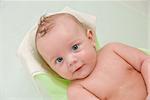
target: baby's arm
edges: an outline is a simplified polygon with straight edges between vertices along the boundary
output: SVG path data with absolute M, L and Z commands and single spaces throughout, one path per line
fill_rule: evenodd
M 67 95 L 68 93 L 68 100 L 101 100 L 98 98 L 93 94 L 88 91 L 80 85 L 72 84 L 74 85 L 69 86 L 68 91 Z
M 150 97 L 150 56 L 144 54 L 144 53 L 137 49 L 126 45 L 125 44 L 117 43 L 111 43 L 107 45 L 111 49 L 118 55 L 132 66 L 138 71 L 142 73 L 144 79 L 147 87 L 147 91 L 149 96 Z M 150 98 L 149 99 L 147 98 L 148 99 L 146 100 L 150 100 Z

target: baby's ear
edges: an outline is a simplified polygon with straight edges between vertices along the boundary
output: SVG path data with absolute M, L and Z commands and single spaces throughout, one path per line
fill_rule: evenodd
M 88 29 L 86 34 L 88 39 L 90 40 L 92 45 L 93 45 L 94 48 L 96 48 L 95 33 L 90 29 Z

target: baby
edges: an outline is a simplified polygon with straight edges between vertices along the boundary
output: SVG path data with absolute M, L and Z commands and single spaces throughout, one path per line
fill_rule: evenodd
M 47 63 L 51 68 L 54 71 L 62 77 L 66 79 L 71 80 L 71 84 L 68 88 L 68 99 L 71 100 L 145 100 L 150 100 L 150 98 L 148 99 L 148 95 L 150 95 L 150 56 L 146 55 L 142 52 L 132 47 L 119 43 L 110 43 L 106 45 L 98 51 L 96 50 L 95 35 L 94 31 L 89 27 L 78 20 L 78 19 L 71 15 L 66 13 L 60 13 L 51 16 L 45 17 L 41 19 L 36 35 L 36 46 L 38 51 L 41 56 Z

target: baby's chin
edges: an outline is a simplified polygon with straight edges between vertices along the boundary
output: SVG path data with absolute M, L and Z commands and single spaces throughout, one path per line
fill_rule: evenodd
M 71 80 L 79 80 L 84 79 L 88 77 L 92 71 L 85 71 L 85 70 L 81 73 L 75 73 L 72 78 Z
M 66 77 L 68 78 L 64 77 L 65 79 L 73 81 L 74 80 L 80 80 L 85 78 L 90 74 L 84 74 L 80 75 L 74 75 L 71 77 Z
M 89 74 L 87 75 L 83 75 L 79 77 L 77 77 L 71 80 L 80 80 L 84 79 L 89 76 Z

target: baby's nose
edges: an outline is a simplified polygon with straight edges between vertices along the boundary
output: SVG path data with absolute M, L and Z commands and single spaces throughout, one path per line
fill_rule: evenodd
M 68 63 L 68 70 L 73 73 L 75 70 L 77 66 L 77 60 L 75 59 L 71 61 Z
M 69 66 L 72 66 L 76 64 L 77 62 L 77 60 L 72 60 L 69 64 Z
M 66 58 L 69 60 L 67 60 L 69 68 L 70 67 L 71 67 L 75 65 L 77 65 L 75 64 L 79 61 L 78 60 L 74 55 L 70 55 Z

